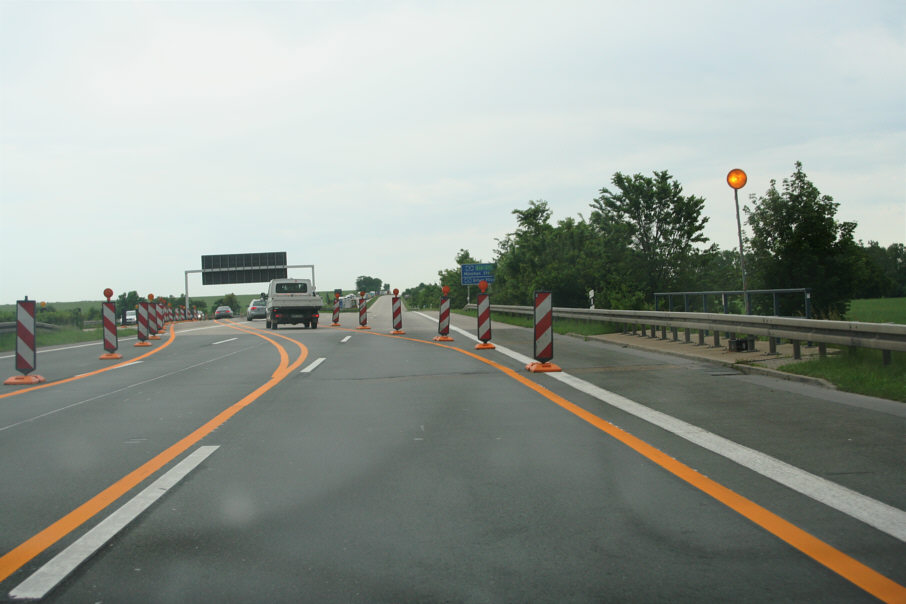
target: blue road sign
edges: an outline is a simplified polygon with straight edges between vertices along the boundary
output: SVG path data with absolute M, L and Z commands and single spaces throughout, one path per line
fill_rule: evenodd
M 461 265 L 461 285 L 477 285 L 483 280 L 489 283 L 494 283 L 494 278 L 493 273 L 494 267 L 494 263 L 486 263 L 482 264 L 465 264 Z

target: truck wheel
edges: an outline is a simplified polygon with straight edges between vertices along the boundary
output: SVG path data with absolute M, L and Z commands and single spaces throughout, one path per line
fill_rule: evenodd
M 308 321 L 303 321 L 303 327 L 307 329 L 310 328 L 310 322 Z
M 317 329 L 318 324 L 318 320 L 317 319 L 313 319 L 311 323 L 311 328 L 313 329 Z
M 270 329 L 271 327 L 271 321 L 268 319 L 266 319 L 266 324 L 265 322 L 266 328 L 266 329 Z

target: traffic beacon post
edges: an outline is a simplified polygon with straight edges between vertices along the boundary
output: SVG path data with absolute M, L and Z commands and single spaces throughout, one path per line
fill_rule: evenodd
M 393 289 L 393 297 L 391 298 L 392 306 L 392 324 L 393 328 L 392 335 L 402 335 L 406 333 L 402 329 L 401 302 L 399 295 L 399 289 Z
M 727 176 L 727 181 L 729 185 L 734 191 L 734 195 L 736 210 L 736 215 L 738 230 L 738 236 L 740 261 L 745 309 L 747 315 L 751 314 L 750 309 L 750 303 L 747 288 L 747 280 L 744 259 L 744 253 L 738 197 L 738 190 L 745 186 L 747 182 L 747 175 L 742 169 L 732 169 Z
M 339 290 L 334 292 L 335 297 L 333 307 L 332 318 L 332 322 L 331 326 L 340 326 L 340 299 L 341 293 Z
M 154 294 L 148 294 L 148 322 L 149 340 L 160 340 L 160 337 L 157 335 L 159 330 L 156 311 L 156 305 L 154 302 Z
M 29 373 L 36 369 L 36 303 L 25 296 L 24 300 L 17 301 L 16 318 L 16 332 L 15 369 L 23 374 L 9 378 L 4 381 L 4 385 L 30 385 L 46 382 L 45 378 L 39 375 L 29 375 Z
M 361 290 L 360 295 L 358 303 L 359 317 L 359 325 L 356 329 L 371 329 L 367 324 L 367 305 L 365 297 L 365 292 Z
M 433 338 L 433 341 L 450 342 L 455 340 L 449 336 L 450 326 L 450 300 L 448 296 L 451 287 L 445 285 L 442 289 L 443 294 L 440 301 L 438 328 L 438 335 Z
M 485 280 L 481 280 L 478 285 L 480 292 L 477 296 L 477 306 L 478 310 L 477 317 L 477 332 L 480 343 L 475 346 L 475 349 L 483 350 L 486 349 L 495 349 L 494 344 L 490 343 L 491 337 L 491 327 L 490 296 L 486 292 L 489 283 Z
M 534 373 L 541 372 L 556 372 L 563 371 L 560 367 L 549 362 L 553 359 L 552 303 L 552 295 L 550 291 L 535 291 L 534 296 L 534 355 L 535 361 L 525 366 L 527 370 Z
M 113 290 L 107 287 L 103 293 L 107 300 L 106 302 L 102 302 L 103 343 L 105 353 L 99 356 L 99 360 L 112 360 L 121 359 L 122 355 L 117 352 L 118 346 L 118 337 L 116 319 L 115 303 L 111 301 Z
M 746 315 L 751 315 L 751 310 L 750 299 L 747 287 L 747 277 L 745 267 L 743 242 L 738 197 L 738 190 L 745 186 L 747 179 L 746 173 L 740 169 L 732 169 L 727 176 L 727 181 L 729 185 L 734 191 L 734 195 L 738 232 L 739 250 L 745 312 Z M 755 345 L 756 339 L 752 336 L 745 337 L 745 350 L 749 352 L 756 351 Z M 732 346 L 737 344 L 731 341 Z

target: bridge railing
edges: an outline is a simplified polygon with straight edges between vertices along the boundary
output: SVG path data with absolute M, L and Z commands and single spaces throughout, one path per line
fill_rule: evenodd
M 553 317 L 614 323 L 631 326 L 634 333 L 639 328 L 645 336 L 650 328 L 653 338 L 658 327 L 662 329 L 662 339 L 667 339 L 666 329 L 671 328 L 675 341 L 679 329 L 685 330 L 685 341 L 689 343 L 691 330 L 698 330 L 698 344 L 704 344 L 705 331 L 710 331 L 713 335 L 714 346 L 719 346 L 719 332 L 767 337 L 773 353 L 777 339 L 788 339 L 794 344 L 794 358 L 800 358 L 799 347 L 804 340 L 819 343 L 819 351 L 823 356 L 826 344 L 883 350 L 884 364 L 890 364 L 890 351 L 906 351 L 906 325 L 898 324 L 839 321 L 767 316 L 685 312 L 585 309 L 553 307 Z M 529 316 L 533 314 L 533 307 L 523 306 L 493 305 L 492 312 Z M 475 311 L 476 306 L 472 303 L 464 308 Z

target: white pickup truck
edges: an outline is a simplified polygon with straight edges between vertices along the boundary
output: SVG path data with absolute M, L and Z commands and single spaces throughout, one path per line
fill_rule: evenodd
M 266 329 L 277 329 L 279 324 L 296 324 L 301 323 L 307 328 L 317 328 L 322 299 L 315 291 L 312 281 L 308 279 L 283 278 L 271 280 L 268 287 L 266 306 Z

